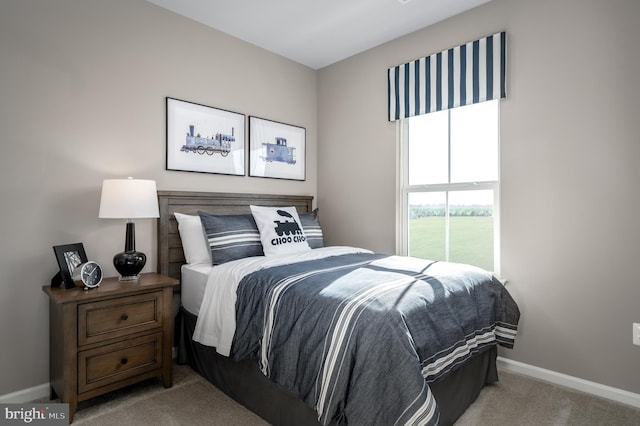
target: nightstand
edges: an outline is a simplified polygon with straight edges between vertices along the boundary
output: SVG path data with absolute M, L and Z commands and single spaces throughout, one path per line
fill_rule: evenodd
M 43 287 L 50 300 L 50 374 L 51 398 L 59 397 L 62 402 L 69 404 L 69 416 L 72 421 L 79 402 L 152 377 L 161 376 L 165 387 L 172 387 L 172 362 L 173 322 L 172 301 L 174 288 L 179 284 L 178 280 L 156 273 L 141 274 L 138 281 L 119 281 L 117 277 L 104 279 L 99 287 L 88 290 L 78 287 L 71 289 Z

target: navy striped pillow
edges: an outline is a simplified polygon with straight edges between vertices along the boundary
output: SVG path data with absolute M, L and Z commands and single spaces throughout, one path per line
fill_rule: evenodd
M 202 212 L 198 212 L 201 220 L 205 238 L 208 246 L 210 250 L 212 265 L 217 265 L 234 260 L 255 256 L 263 256 L 264 254 L 260 238 L 260 234 L 252 214 L 232 215 L 214 215 Z
M 307 241 L 309 245 L 312 249 L 324 247 L 323 234 L 322 229 L 319 222 L 318 213 L 318 208 L 309 213 L 299 213 L 299 216 L 304 233 Z

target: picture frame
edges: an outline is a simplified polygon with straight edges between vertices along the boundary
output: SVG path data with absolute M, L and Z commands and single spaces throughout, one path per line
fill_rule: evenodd
M 306 128 L 283 123 L 253 116 L 249 116 L 249 176 L 295 180 L 306 181 Z
M 53 246 L 53 248 L 59 268 L 59 272 L 53 278 L 51 282 L 51 287 L 57 287 L 63 284 L 66 289 L 73 288 L 76 286 L 72 276 L 74 269 L 82 263 L 86 263 L 88 260 L 82 243 L 75 243 L 71 244 Z
M 166 169 L 170 170 L 245 176 L 245 114 L 238 113 L 169 97 L 166 97 Z

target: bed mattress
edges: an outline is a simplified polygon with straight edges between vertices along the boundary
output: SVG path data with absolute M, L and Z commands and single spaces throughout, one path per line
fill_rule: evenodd
M 185 310 L 196 316 L 199 314 L 200 306 L 204 296 L 205 290 L 209 276 L 213 268 L 211 264 L 186 264 L 181 267 L 181 303 Z

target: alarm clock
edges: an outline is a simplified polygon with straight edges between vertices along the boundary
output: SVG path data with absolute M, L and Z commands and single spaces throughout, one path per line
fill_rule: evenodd
M 102 268 L 97 262 L 93 261 L 89 261 L 79 265 L 74 269 L 73 274 L 73 281 L 82 281 L 85 287 L 85 290 L 92 288 L 98 287 L 102 281 L 103 275 Z

